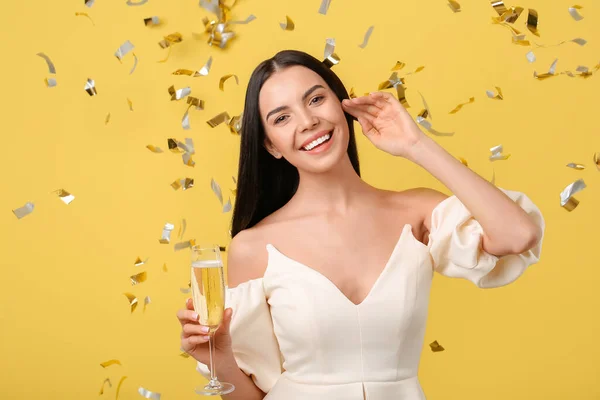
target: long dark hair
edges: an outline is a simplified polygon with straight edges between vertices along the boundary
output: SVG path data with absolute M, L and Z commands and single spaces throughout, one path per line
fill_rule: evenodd
M 349 98 L 347 91 L 338 76 L 322 62 L 307 53 L 293 50 L 284 50 L 259 64 L 252 74 L 248 84 L 242 121 L 240 152 L 236 199 L 233 214 L 231 234 L 232 238 L 241 231 L 256 225 L 259 221 L 285 205 L 296 192 L 299 182 L 299 175 L 297 169 L 283 158 L 277 159 L 270 154 L 264 146 L 266 136 L 259 110 L 259 93 L 266 80 L 277 71 L 292 66 L 298 65 L 306 67 L 321 76 L 340 101 Z M 360 176 L 359 162 L 353 124 L 353 117 L 346 113 L 349 132 L 348 154 L 355 171 Z

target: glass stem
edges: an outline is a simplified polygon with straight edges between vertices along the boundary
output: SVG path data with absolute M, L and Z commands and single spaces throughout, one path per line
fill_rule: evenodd
M 217 377 L 215 365 L 215 346 L 214 333 L 211 328 L 211 330 L 209 333 L 209 352 L 210 368 L 210 372 L 211 378 L 209 384 L 212 387 L 219 387 L 220 385 Z

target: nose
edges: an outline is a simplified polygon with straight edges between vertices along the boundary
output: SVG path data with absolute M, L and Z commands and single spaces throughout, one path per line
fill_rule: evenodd
M 313 114 L 310 109 L 305 109 L 301 111 L 297 114 L 298 121 L 298 132 L 304 132 L 312 129 L 318 125 L 319 121 L 316 115 Z

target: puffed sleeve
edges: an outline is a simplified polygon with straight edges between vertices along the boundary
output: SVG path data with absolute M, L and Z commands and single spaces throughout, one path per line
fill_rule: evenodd
M 239 367 L 244 373 L 252 378 L 256 386 L 266 393 L 272 388 L 282 372 L 282 362 L 279 347 L 275 336 L 269 307 L 264 292 L 262 278 L 245 282 L 234 288 L 227 288 L 225 308 L 232 307 L 233 313 L 230 328 L 233 353 Z M 206 365 L 198 362 L 197 369 L 205 378 L 210 379 L 210 371 Z
M 481 288 L 488 288 L 504 286 L 516 280 L 525 270 L 530 265 L 537 263 L 540 257 L 543 236 L 535 247 L 520 254 L 499 257 L 485 252 L 482 248 L 483 231 L 481 226 L 456 196 L 451 196 L 442 201 L 434 208 L 431 217 L 430 235 L 428 245 L 435 270 L 445 276 L 467 279 L 471 281 Z M 540 211 L 526 195 L 519 192 L 500 189 L 528 213 L 541 228 L 543 233 L 545 227 L 544 219 Z

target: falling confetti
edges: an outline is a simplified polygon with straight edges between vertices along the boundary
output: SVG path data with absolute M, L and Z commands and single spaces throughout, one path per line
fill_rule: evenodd
M 166 36 L 165 36 L 163 40 L 162 40 L 158 43 L 161 48 L 168 48 L 168 52 L 166 57 L 162 60 L 157 61 L 160 63 L 164 63 L 169 59 L 171 52 L 173 44 L 179 43 L 183 40 L 181 34 L 177 32 L 176 32 Z
M 570 163 L 566 165 L 567 167 L 572 168 L 578 170 L 584 170 L 585 168 L 585 166 L 581 164 L 574 163 Z
M 50 58 L 45 54 L 40 52 L 35 55 L 42 57 L 46 62 L 49 70 L 49 73 L 54 74 L 56 74 L 56 70 L 54 65 Z
M 340 61 L 339 56 L 334 52 L 336 44 L 335 38 L 327 38 L 324 53 L 324 58 L 323 63 L 330 69 L 333 65 L 337 65 Z
M 138 63 L 138 59 L 135 53 L 132 53 L 132 54 L 134 58 L 134 64 L 132 68 L 129 73 L 131 75 L 136 70 Z
M 496 91 L 497 89 L 497 93 L 496 95 L 493 91 L 487 90 L 486 91 L 487 96 L 492 99 L 503 100 L 503 95 L 500 87 L 495 87 Z
M 118 400 L 121 386 L 123 382 L 127 377 L 128 376 L 123 376 L 120 380 L 117 386 L 116 393 L 116 395 L 115 400 Z
M 433 352 L 440 352 L 445 350 L 444 347 L 439 344 L 437 341 L 437 340 L 431 343 L 430 342 L 430 347 Z
M 215 180 L 211 178 L 211 189 L 218 199 L 221 205 L 223 205 L 223 198 L 221 189 L 219 185 Z
M 539 37 L 540 35 L 538 31 L 538 14 L 536 10 L 532 9 L 528 9 L 527 27 L 531 33 L 532 32 L 535 35 Z
M 572 17 L 575 21 L 579 21 L 583 19 L 583 16 L 580 15 L 578 11 L 579 10 L 583 8 L 581 5 L 574 5 L 571 7 L 569 7 L 569 12 Z
M 134 2 L 131 0 L 129 0 L 125 3 L 129 6 L 139 6 L 144 4 L 148 2 L 148 0 L 141 0 L 138 2 Z
M 119 61 L 122 61 L 123 57 L 132 50 L 135 46 L 128 40 L 127 40 L 119 47 L 115 53 L 115 55 Z
M 182 239 L 185 233 L 187 226 L 187 222 L 185 218 L 183 218 L 181 223 L 178 235 L 178 239 Z
M 295 25 L 291 18 L 288 16 L 286 16 L 286 21 L 285 23 L 281 23 L 279 24 L 280 26 L 283 30 L 292 31 L 295 29 Z
M 137 257 L 134 263 L 135 266 L 137 267 L 143 265 L 148 262 L 149 258 L 146 258 L 146 259 L 142 261 L 140 257 Z
M 323 15 L 326 15 L 328 11 L 331 1 L 332 0 L 322 0 L 321 3 L 319 10 L 319 13 Z
M 133 105 L 132 101 L 128 98 L 127 99 L 128 106 L 131 112 L 132 110 L 133 112 Z
M 398 77 L 398 72 L 393 72 L 388 80 L 383 82 L 378 85 L 378 90 L 382 90 L 390 88 L 395 88 L 397 93 L 397 97 L 401 104 L 406 108 L 411 108 L 407 101 L 405 91 L 406 93 L 406 89 L 404 86 L 404 79 Z
M 461 11 L 461 7 L 459 3 L 455 0 L 448 0 L 448 5 L 453 12 L 456 13 Z
M 131 308 L 131 313 L 133 313 L 136 308 L 138 304 L 138 300 L 136 296 L 130 293 L 124 293 L 128 300 Z
M 416 120 L 418 124 L 422 126 L 430 133 L 436 136 L 452 136 L 456 133 L 452 132 L 440 132 L 434 129 L 433 128 L 431 123 L 421 116 L 417 116 Z
M 15 215 L 18 219 L 20 219 L 28 215 L 33 212 L 34 208 L 34 204 L 30 202 L 27 202 L 24 206 L 16 209 L 12 210 Z
M 533 51 L 529 51 L 526 55 L 526 57 L 530 64 L 536 61 L 536 57 Z
M 164 151 L 159 147 L 157 147 L 153 145 L 147 145 L 146 148 L 148 148 L 151 152 L 156 153 L 161 153 Z
M 156 26 L 160 24 L 160 21 L 158 17 L 156 16 L 152 16 L 154 17 L 146 18 L 143 20 L 146 27 L 147 26 Z
M 600 170 L 600 152 L 595 152 L 593 156 L 593 160 L 599 172 Z
M 159 400 L 160 400 L 161 396 L 161 394 L 159 393 L 155 393 L 146 389 L 142 387 L 141 386 L 138 390 L 139 394 L 143 397 L 148 399 Z
M 75 199 L 75 196 L 74 196 L 65 190 L 64 189 L 60 189 L 54 192 L 55 193 L 59 196 L 59 197 L 61 201 L 68 205 L 69 204 Z
M 511 154 L 505 154 L 507 155 L 502 154 L 503 150 L 503 146 L 501 145 L 497 145 L 499 146 L 492 147 L 490 150 L 492 154 L 492 155 L 489 156 L 490 161 L 502 160 L 506 160 L 510 158 Z
M 231 211 L 232 207 L 231 200 L 230 197 L 227 202 L 223 207 L 223 213 L 227 213 L 227 212 Z
M 214 128 L 219 125 L 229 120 L 230 118 L 229 114 L 226 112 L 222 112 L 216 116 L 206 122 L 212 128 Z
M 194 179 L 190 178 L 185 178 L 174 181 L 171 185 L 175 191 L 176 190 L 180 189 L 178 188 L 183 188 L 183 192 L 184 191 L 193 187 L 194 185 Z
M 555 72 L 558 60 L 559 59 L 555 59 L 550 68 L 548 72 L 543 74 L 539 75 L 534 70 L 534 77 L 539 80 L 542 80 L 550 77 L 555 76 Z
M 144 271 L 144 272 L 139 273 L 131 276 L 130 279 L 132 286 L 145 282 L 147 279 L 147 272 Z
M 164 263 L 163 266 L 163 270 L 164 272 L 168 272 L 168 269 L 166 263 Z
M 162 233 L 160 240 L 159 238 L 159 243 L 164 244 L 168 244 L 170 243 L 170 239 L 171 233 L 174 229 L 174 225 L 170 223 L 165 223 Z
M 87 18 L 92 22 L 93 26 L 95 26 L 95 24 L 93 20 L 87 13 L 83 12 L 75 12 L 75 16 L 83 16 Z
M 84 88 L 89 95 L 92 96 L 97 95 L 97 91 L 95 85 L 95 81 L 89 78 L 88 78 Z
M 371 35 L 374 29 L 374 26 L 370 26 L 367 30 L 364 37 L 363 42 L 363 43 L 358 46 L 363 49 L 367 46 Z
M 586 185 L 582 178 L 570 184 L 561 192 L 560 197 L 561 201 L 560 203 L 563 208 L 570 212 L 575 209 L 579 205 L 579 201 L 572 196 L 577 193 L 586 188 Z
M 241 115 L 235 116 L 231 118 L 228 124 L 231 134 L 234 134 L 239 135 L 241 131 L 242 127 L 242 120 L 243 112 Z
M 238 84 L 239 86 L 239 80 L 236 74 L 229 74 L 228 75 L 224 75 L 224 76 L 220 78 L 219 85 L 219 89 L 222 91 L 224 91 L 224 84 L 229 78 L 234 77 L 237 85 Z
M 454 109 L 449 112 L 449 114 L 454 114 L 461 110 L 463 106 L 473 103 L 475 101 L 475 97 L 471 97 L 468 102 L 457 105 Z
M 111 360 L 104 362 L 100 364 L 103 368 L 106 368 L 112 365 L 122 365 L 120 361 L 116 359 L 111 359 Z
M 109 125 L 108 124 L 110 121 L 111 117 L 111 113 L 110 114 L 109 112 L 105 118 L 105 125 Z
M 195 244 L 195 240 L 193 239 L 188 241 L 182 242 L 175 244 L 174 249 L 176 251 L 177 251 L 194 246 Z
M 85 0 L 85 5 L 90 8 L 92 7 L 95 1 L 96 0 Z
M 147 305 L 151 303 L 151 298 L 148 296 L 146 296 L 144 300 L 144 312 L 145 312 Z
M 106 378 L 103 383 L 101 388 L 99 394 L 100 395 L 104 394 L 104 388 L 106 383 L 108 383 L 110 389 L 111 387 L 112 389 L 112 384 L 109 378 Z
M 168 92 L 171 96 L 171 101 L 178 100 L 180 100 L 191 94 L 191 88 L 189 87 L 183 87 L 185 88 L 175 90 L 175 86 L 171 86 L 168 88 Z

